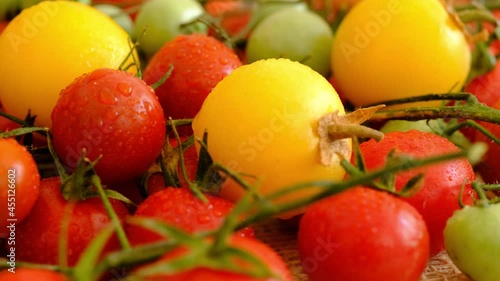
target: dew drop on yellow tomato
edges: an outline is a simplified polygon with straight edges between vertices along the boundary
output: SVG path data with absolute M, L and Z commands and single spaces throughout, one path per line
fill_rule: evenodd
M 220 82 L 207 97 L 201 109 L 194 119 L 192 124 L 195 136 L 201 139 L 206 130 L 208 138 L 208 150 L 214 161 L 221 163 L 233 170 L 255 176 L 257 181 L 249 177 L 245 178 L 257 187 L 260 194 L 267 195 L 297 183 L 316 180 L 341 180 L 346 173 L 337 160 L 329 165 L 322 165 L 320 159 L 318 124 L 320 118 L 326 114 L 338 111 L 339 115 L 345 115 L 344 108 L 335 90 L 327 80 L 308 66 L 285 59 L 266 59 L 242 66 L 234 70 Z M 220 195 L 236 202 L 245 192 L 234 180 L 226 180 Z M 294 193 L 279 202 L 290 202 L 318 193 L 317 186 L 313 188 Z M 279 217 L 286 218 L 304 211 L 298 210 Z M 347 154 L 350 158 L 351 146 L 349 138 Z
M 0 36 L 0 99 L 7 112 L 24 119 L 30 108 L 31 114 L 37 116 L 36 125 L 51 127 L 50 114 L 56 102 L 60 92 L 76 78 L 97 68 L 110 68 L 117 69 L 130 51 L 127 33 L 110 18 L 96 9 L 80 3 L 71 1 L 44 1 L 22 11 L 18 16 L 13 19 Z M 129 59 L 126 64 L 132 63 L 133 59 Z M 135 73 L 136 67 L 129 69 Z
M 442 93 L 460 90 L 465 82 L 470 69 L 471 56 L 468 42 L 457 22 L 447 12 L 440 0 L 363 0 L 352 8 L 339 26 L 332 46 L 332 67 L 339 91 L 356 106 L 379 103 L 383 101 L 433 93 Z

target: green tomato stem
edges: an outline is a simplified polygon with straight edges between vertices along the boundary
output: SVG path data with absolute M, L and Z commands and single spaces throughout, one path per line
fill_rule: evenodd
M 490 22 L 495 24 L 497 23 L 497 19 L 496 18 L 491 12 L 487 10 L 477 9 L 465 9 L 467 10 L 462 10 L 457 12 L 457 14 L 460 19 L 463 23 L 478 22 L 476 21 L 483 22 Z
M 129 242 L 121 223 L 108 198 L 102 186 L 100 179 L 97 175 L 92 175 L 91 180 L 94 185 L 97 189 L 104 206 L 111 220 L 113 225 L 114 225 L 115 231 L 122 247 L 122 248 L 127 249 L 131 248 L 130 242 Z
M 238 229 L 245 227 L 262 220 L 276 215 L 304 207 L 329 196 L 339 193 L 352 187 L 367 184 L 376 179 L 382 177 L 386 174 L 404 171 L 417 167 L 448 160 L 469 156 L 468 151 L 459 151 L 459 152 L 441 155 L 424 159 L 406 159 L 396 165 L 391 165 L 375 171 L 343 181 L 323 181 L 305 182 L 285 188 L 266 197 L 265 200 L 274 200 L 300 190 L 315 187 L 320 187 L 325 190 L 311 197 L 300 199 L 294 202 L 279 204 L 262 204 L 255 208 L 260 210 L 248 217 L 238 225 Z
M 188 177 L 185 165 L 184 157 L 184 153 L 181 140 L 176 128 L 175 124 L 172 123 L 172 119 L 170 119 L 168 123 L 170 123 L 171 126 L 175 137 L 178 144 L 178 148 L 180 156 L 180 162 L 182 174 L 184 178 L 187 183 L 189 188 L 193 193 L 197 199 L 198 199 L 205 203 L 208 203 L 208 199 L 206 197 L 200 190 L 197 185 L 190 181 L 189 177 Z
M 448 100 L 465 101 L 464 104 L 451 105 L 432 107 L 412 107 L 403 109 L 383 110 L 378 111 L 369 119 L 373 121 L 381 121 L 393 119 L 412 120 L 447 118 L 454 118 L 475 120 L 488 122 L 496 124 L 500 124 L 500 110 L 489 107 L 479 102 L 476 97 L 469 93 L 447 93 L 445 94 L 432 94 L 383 102 L 382 103 L 388 106 L 392 105 L 423 101 L 440 100 Z

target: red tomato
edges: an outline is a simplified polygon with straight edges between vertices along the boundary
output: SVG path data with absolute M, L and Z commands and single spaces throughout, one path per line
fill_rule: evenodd
M 293 281 L 291 273 L 282 258 L 271 248 L 258 240 L 246 237 L 232 236 L 229 244 L 232 246 L 248 252 L 264 262 L 275 275 L 281 277 L 281 281 Z M 234 281 L 274 281 L 278 279 L 274 278 L 254 278 L 246 275 L 234 273 L 223 269 L 211 269 L 199 267 L 194 269 L 189 270 L 173 275 L 156 275 L 147 277 L 141 280 L 168 281 L 225 281 L 229 280 Z M 185 252 L 183 248 L 171 252 L 162 257 L 158 262 L 165 261 L 177 257 Z M 244 261 L 239 261 L 235 256 L 235 264 L 242 264 L 242 269 L 244 269 Z M 137 268 L 132 274 L 138 270 L 147 267 L 147 265 L 142 267 Z
M 241 31 L 249 22 L 252 16 L 250 6 L 243 1 L 235 0 L 209 0 L 204 7 L 207 12 L 211 15 L 219 19 L 221 27 L 230 35 L 234 35 Z M 216 31 L 212 30 L 208 30 L 210 35 L 214 35 Z
M 487 153 L 480 164 L 478 164 L 477 169 L 484 181 L 491 184 L 500 182 L 500 145 L 495 143 L 489 138 L 484 135 L 478 131 L 475 131 L 474 140 L 478 142 L 484 142 L 488 144 L 488 149 Z M 486 128 L 489 131 L 498 138 L 500 138 L 500 126 L 492 123 L 484 122 L 479 122 L 479 124 Z M 492 105 L 492 107 L 500 110 L 500 100 Z
M 0 205 L 2 209 L 0 212 L 0 237 L 9 237 L 8 245 L 15 243 L 16 233 L 15 226 L 25 219 L 30 212 L 38 197 L 40 182 L 40 175 L 36 164 L 32 156 L 25 147 L 19 144 L 15 139 L 10 139 L 0 138 Z M 12 229 L 7 227 L 14 225 Z
M 10 272 L 7 270 L 0 271 L 0 281 L 34 281 L 32 280 L 41 281 L 67 281 L 70 279 L 61 273 L 45 269 L 41 269 L 24 267 L 22 268 L 16 268 L 14 273 Z
M 431 256 L 444 249 L 443 238 L 443 232 L 447 219 L 452 216 L 454 211 L 460 209 L 458 201 L 460 191 L 463 184 L 465 184 L 463 196 L 466 204 L 472 204 L 474 193 L 470 185 L 471 181 L 475 179 L 475 174 L 469 162 L 464 158 L 439 163 L 418 168 L 396 174 L 395 179 L 395 186 L 398 191 L 406 184 L 409 179 L 422 172 L 425 176 L 420 190 L 412 197 L 403 199 L 415 207 L 420 213 L 426 222 L 430 236 L 431 250 Z M 385 165 L 387 156 L 393 149 L 396 155 L 407 155 L 418 158 L 423 158 L 448 153 L 458 152 L 458 148 L 446 138 L 434 134 L 413 130 L 405 132 L 395 132 L 387 133 L 383 139 L 379 142 L 372 140 L 360 144 L 360 149 L 363 156 L 368 170 L 379 168 Z
M 160 153 L 165 139 L 166 127 L 162 108 L 152 88 L 147 85 L 140 79 L 124 71 L 108 69 L 98 69 L 88 74 L 84 74 L 62 91 L 51 115 L 54 144 L 55 149 L 63 162 L 71 168 L 75 167 L 83 149 L 87 151 L 86 156 L 93 161 L 101 154 L 102 158 L 95 168 L 102 181 L 107 184 L 121 182 L 126 182 L 139 176 L 146 171 Z
M 179 188 L 167 187 L 151 195 L 143 202 L 139 206 L 133 217 L 147 217 L 160 219 L 184 230 L 190 233 L 216 229 L 223 223 L 225 216 L 233 209 L 233 203 L 224 199 L 210 195 L 206 195 L 209 202 L 206 204 L 194 197 L 191 191 L 186 188 Z M 134 245 L 144 244 L 154 242 L 162 239 L 160 235 L 136 225 L 127 225 L 127 232 L 130 242 Z M 246 228 L 238 232 L 240 235 L 245 236 L 254 237 L 253 228 Z
M 475 95 L 479 101 L 489 106 L 491 106 L 495 103 L 500 100 L 500 62 L 497 62 L 493 70 L 483 75 L 479 76 L 474 79 L 466 86 L 465 91 L 471 93 Z
M 312 205 L 307 209 L 300 222 L 298 236 L 298 247 L 303 269 L 308 275 L 311 281 L 327 280 L 358 281 L 362 280 L 379 281 L 395 280 L 400 281 L 418 281 L 425 268 L 429 255 L 429 238 L 425 223 L 416 209 L 412 206 L 396 197 L 384 192 L 362 187 L 357 187 L 327 198 Z
M 19 261 L 48 264 L 58 264 L 58 257 L 61 226 L 64 222 L 69 224 L 67 243 L 68 251 L 68 266 L 75 265 L 79 258 L 90 242 L 100 231 L 111 222 L 100 198 L 94 197 L 71 204 L 62 197 L 60 190 L 60 179 L 56 177 L 42 179 L 39 197 L 30 214 L 16 229 L 16 256 Z M 126 206 L 120 201 L 110 199 L 112 205 L 120 220 L 124 220 L 129 214 Z M 104 251 L 118 250 L 119 246 L 115 239 L 111 239 Z M 73 205 L 73 211 L 71 212 L 71 205 Z
M 241 66 L 241 62 L 233 50 L 214 38 L 203 34 L 180 35 L 166 44 L 152 57 L 145 70 L 143 79 L 150 85 L 157 83 L 167 72 L 171 63 L 173 66 L 173 70 L 169 78 L 156 90 L 166 118 L 171 117 L 175 119 L 193 118 L 200 109 L 202 104 L 206 97 L 220 80 L 226 76 L 234 69 Z M 179 128 L 179 133 L 186 135 L 192 134 L 192 130 L 189 126 L 185 128 Z
M 500 62 L 496 62 L 494 69 L 489 72 L 479 76 L 475 78 L 465 87 L 464 91 L 469 92 L 476 96 L 479 101 L 489 106 L 491 106 L 500 100 Z M 464 135 L 472 141 L 475 141 L 475 134 L 476 130 L 474 128 L 466 127 L 461 130 Z

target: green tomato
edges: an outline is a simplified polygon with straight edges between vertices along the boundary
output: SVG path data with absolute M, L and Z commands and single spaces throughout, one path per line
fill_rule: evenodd
M 4 21 L 9 19 L 13 17 L 17 9 L 18 1 L 19 0 L 1 0 L 0 3 L 0 21 Z
M 299 10 L 292 8 L 288 8 L 274 13 L 260 22 L 251 34 L 248 40 L 247 47 L 247 57 L 249 63 L 262 59 L 273 58 L 287 58 L 291 60 L 297 61 L 309 66 L 323 76 L 327 76 L 330 72 L 330 60 L 331 48 L 333 40 L 333 33 L 328 23 L 321 17 L 312 11 L 306 10 Z
M 207 33 L 207 28 L 205 24 L 198 22 L 185 26 L 184 25 L 193 22 L 204 13 L 203 7 L 195 0 L 151 0 L 142 4 L 138 12 L 135 23 L 134 36 L 139 40 L 140 48 L 145 54 L 149 58 L 153 56 L 165 43 L 170 41 L 178 35 L 190 33 Z M 140 37 L 144 33 L 144 35 Z
M 132 39 L 134 39 L 134 24 L 129 14 L 127 13 L 117 6 L 112 5 L 108 4 L 100 4 L 93 6 L 93 7 L 101 11 L 112 18 L 119 25 L 127 32 Z
M 261 21 L 269 16 L 274 13 L 279 11 L 283 9 L 292 8 L 299 10 L 308 10 L 308 7 L 306 3 L 301 1 L 299 2 L 295 0 L 283 0 L 279 1 L 273 0 L 261 0 L 263 1 L 258 1 L 253 4 L 251 17 L 248 23 L 233 39 L 238 40 L 242 40 L 248 36 L 251 32 Z
M 486 206 L 467 206 L 460 210 L 455 212 L 453 216 L 449 219 L 444 230 L 444 235 L 445 247 L 451 259 L 458 269 L 473 280 L 478 281 L 498 281 L 500 274 L 500 268 L 497 263 L 500 258 L 500 205 L 495 204 Z

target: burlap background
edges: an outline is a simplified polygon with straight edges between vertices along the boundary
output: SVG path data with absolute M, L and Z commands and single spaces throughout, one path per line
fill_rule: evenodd
M 267 243 L 276 250 L 288 264 L 292 272 L 295 277 L 295 281 L 307 281 L 308 279 L 302 270 L 296 246 L 297 244 L 296 236 L 297 230 L 297 222 L 287 222 L 275 219 L 271 219 L 259 224 L 255 227 L 256 235 L 262 240 Z M 458 269 L 454 266 L 446 254 L 444 253 L 435 257 L 431 260 L 420 281 L 471 281 L 466 277 L 460 273 Z

